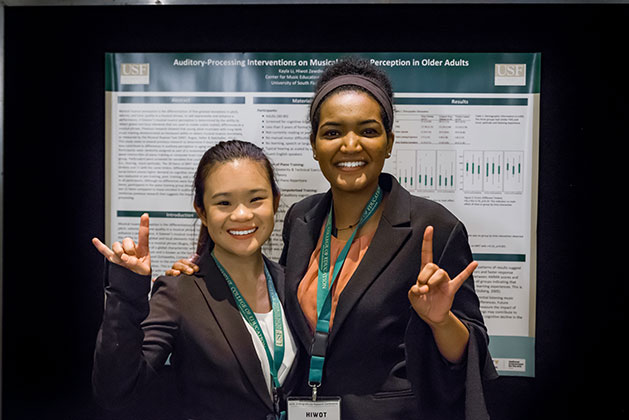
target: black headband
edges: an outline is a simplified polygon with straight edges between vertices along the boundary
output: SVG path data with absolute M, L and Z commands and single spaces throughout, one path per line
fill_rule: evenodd
M 393 124 L 393 106 L 388 94 L 379 86 L 370 79 L 360 75 L 352 74 L 354 75 L 343 75 L 334 78 L 325 83 L 313 99 L 310 112 L 310 119 L 313 120 L 315 112 L 325 97 L 332 91 L 340 86 L 351 85 L 362 87 L 371 94 L 380 104 L 388 118 L 389 124 Z

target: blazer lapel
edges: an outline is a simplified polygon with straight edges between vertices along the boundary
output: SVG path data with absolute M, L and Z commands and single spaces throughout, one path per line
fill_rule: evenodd
M 286 306 L 294 329 L 294 333 L 298 338 L 309 353 L 312 340 L 312 333 L 305 316 L 297 299 L 297 290 L 300 282 L 307 270 L 311 255 L 316 246 L 323 221 L 329 209 L 331 201 L 331 194 L 329 190 L 316 205 L 301 217 L 295 219 L 291 228 L 291 240 L 294 242 L 290 244 L 287 260 L 292 262 L 287 264 L 285 273 L 286 289 Z
M 382 174 L 380 184 L 384 191 L 389 191 L 383 203 L 384 207 L 382 216 L 375 234 L 367 251 L 350 280 L 340 295 L 334 318 L 332 329 L 329 338 L 328 347 L 332 342 L 336 334 L 340 329 L 342 324 L 362 295 L 394 257 L 410 235 L 412 231 L 410 224 L 410 194 L 405 190 L 388 174 Z
M 235 356 L 259 397 L 269 409 L 273 410 L 271 399 L 263 375 L 258 356 L 251 340 L 251 336 L 248 332 L 232 294 L 218 268 L 208 252 L 204 252 L 199 265 L 199 272 L 195 278 L 196 283 L 204 296 L 210 310 L 214 316 Z

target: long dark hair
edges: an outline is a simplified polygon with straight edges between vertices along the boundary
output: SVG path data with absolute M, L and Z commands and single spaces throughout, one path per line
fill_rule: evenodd
M 278 200 L 280 195 L 279 188 L 276 181 L 273 167 L 270 161 L 261 148 L 252 143 L 239 140 L 232 140 L 220 142 L 206 151 L 200 160 L 194 178 L 194 198 L 193 200 L 195 207 L 205 212 L 203 199 L 205 192 L 205 182 L 212 169 L 215 165 L 228 162 L 239 159 L 248 159 L 260 163 L 265 169 L 267 173 L 271 187 L 274 200 Z M 209 235 L 206 227 L 202 225 L 198 236 L 196 253 L 200 255 L 204 247 L 208 244 L 210 251 L 214 245 Z

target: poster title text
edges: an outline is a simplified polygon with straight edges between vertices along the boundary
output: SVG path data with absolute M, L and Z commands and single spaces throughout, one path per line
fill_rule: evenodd
M 269 67 L 323 67 L 331 65 L 338 61 L 338 59 L 280 59 L 267 60 L 263 59 L 195 59 L 188 58 L 184 59 L 175 59 L 172 66 L 181 67 Z M 469 67 L 469 60 L 458 58 L 445 58 L 441 59 L 431 58 L 423 58 L 422 57 L 407 59 L 388 59 L 384 60 L 370 59 L 371 64 L 381 67 Z

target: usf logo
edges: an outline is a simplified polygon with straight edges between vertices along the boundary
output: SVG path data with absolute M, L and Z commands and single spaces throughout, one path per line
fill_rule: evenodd
M 150 68 L 149 63 L 120 63 L 120 84 L 149 84 L 150 74 Z
M 494 84 L 497 86 L 526 86 L 526 64 L 497 64 L 495 66 Z

